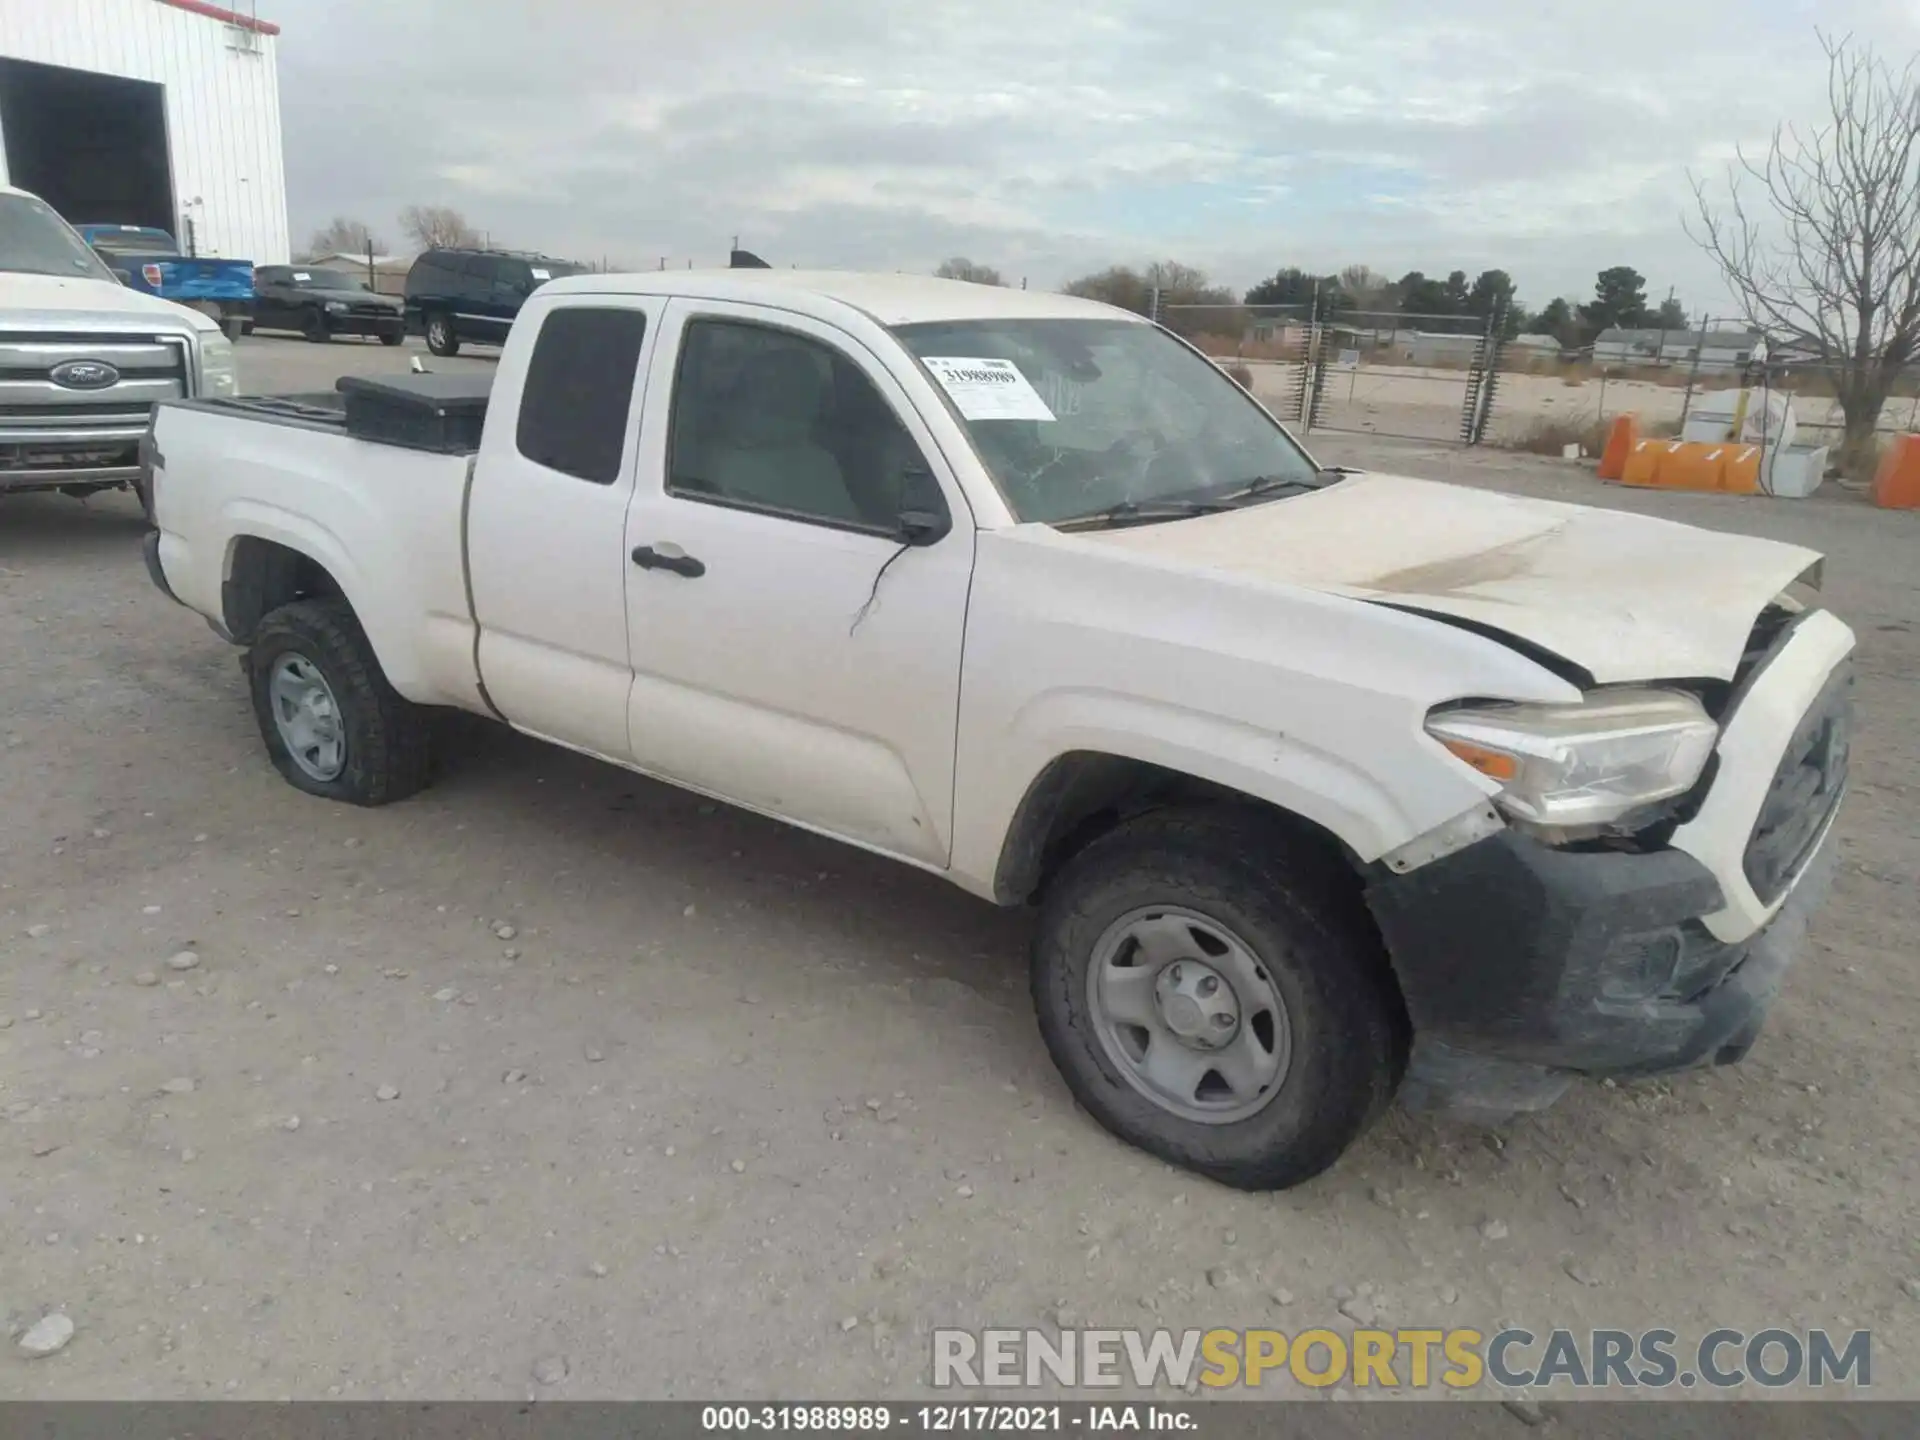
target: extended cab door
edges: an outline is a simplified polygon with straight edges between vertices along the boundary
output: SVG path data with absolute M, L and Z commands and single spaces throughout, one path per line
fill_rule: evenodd
M 626 590 L 630 565 L 624 535 L 634 470 L 634 441 L 648 355 L 664 302 L 639 295 L 570 295 L 529 304 L 500 361 L 469 503 L 467 549 L 483 686 L 492 705 L 517 728 L 627 764 L 627 712 L 630 683 Z
M 789 312 L 721 302 L 676 298 L 667 308 L 653 354 L 640 442 L 637 488 L 626 531 L 628 623 L 634 674 L 629 726 L 634 758 L 643 769 L 818 830 L 934 865 L 948 861 L 961 648 L 973 556 L 973 523 L 957 484 L 900 384 L 858 339 Z M 927 518 L 933 543 L 909 545 L 900 537 L 902 510 Z

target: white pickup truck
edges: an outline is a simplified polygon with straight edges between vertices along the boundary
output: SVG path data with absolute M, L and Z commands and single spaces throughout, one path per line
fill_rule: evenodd
M 157 585 L 242 647 L 266 751 L 289 782 L 310 794 L 371 806 L 404 798 L 428 781 L 431 712 L 454 708 L 933 871 L 997 905 L 1038 905 L 1031 986 L 1046 1044 L 1074 1094 L 1114 1133 L 1164 1158 L 1243 1188 L 1288 1187 L 1331 1165 L 1397 1092 L 1418 1106 L 1504 1113 L 1547 1105 L 1576 1076 L 1644 1074 L 1739 1059 L 1753 1042 L 1827 873 L 1851 729 L 1851 630 L 1815 603 L 1819 556 L 1796 548 L 1605 511 L 1319 466 L 1261 406 L 1194 349 L 1140 318 L 1074 298 L 904 277 L 731 271 L 564 279 L 540 289 L 516 320 L 489 392 L 446 374 L 366 384 L 334 406 L 289 398 L 166 403 L 148 443 L 149 569 Z
M 188 396 L 230 396 L 237 390 L 233 348 L 217 321 L 179 304 L 128 289 L 85 241 L 43 199 L 0 184 L 0 494 L 57 490 L 77 497 L 132 484 L 138 475 L 137 449 L 158 400 Z

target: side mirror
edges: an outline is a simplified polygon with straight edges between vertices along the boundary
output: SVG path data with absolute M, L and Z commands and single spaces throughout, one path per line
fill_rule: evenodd
M 902 543 L 918 547 L 930 546 L 951 532 L 952 524 L 944 498 L 931 471 L 921 459 L 915 458 L 901 470 L 901 496 L 897 532 Z
M 901 513 L 898 520 L 898 535 L 901 543 L 916 547 L 929 546 L 944 538 L 951 530 L 951 519 L 943 510 L 939 513 L 907 509 Z

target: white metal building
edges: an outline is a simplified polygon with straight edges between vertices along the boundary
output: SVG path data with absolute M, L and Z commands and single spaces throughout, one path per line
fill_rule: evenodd
M 290 257 L 276 62 L 278 27 L 249 14 L 197 0 L 0 0 L 0 180 L 38 193 L 73 223 L 140 224 L 167 230 L 197 254 L 283 264 Z

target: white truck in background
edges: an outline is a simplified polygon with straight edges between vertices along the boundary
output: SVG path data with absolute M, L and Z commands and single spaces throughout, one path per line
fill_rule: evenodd
M 1647 1074 L 1739 1059 L 1753 1042 L 1821 889 L 1847 770 L 1853 634 L 1817 603 L 1814 553 L 1623 514 L 1320 466 L 1248 395 L 1193 349 L 1140 318 L 1072 298 L 929 280 L 762 270 L 560 279 L 530 299 L 489 382 L 437 374 L 355 384 L 343 399 L 194 400 L 161 406 L 148 447 L 149 569 L 157 585 L 243 648 L 266 752 L 294 787 L 368 806 L 402 799 L 428 781 L 434 710 L 457 709 L 910 863 L 1000 905 L 1038 904 L 1031 984 L 1046 1044 L 1076 1097 L 1118 1136 L 1236 1187 L 1284 1188 L 1330 1166 L 1397 1092 L 1421 1106 L 1503 1113 L 1547 1104 L 1576 1076 Z
M 216 320 L 181 305 L 128 289 L 73 229 L 41 199 L 17 188 L 0 186 L 0 494 L 54 490 L 77 496 L 132 484 L 140 474 L 137 451 L 155 404 L 167 399 L 232 396 L 236 390 L 233 348 Z

